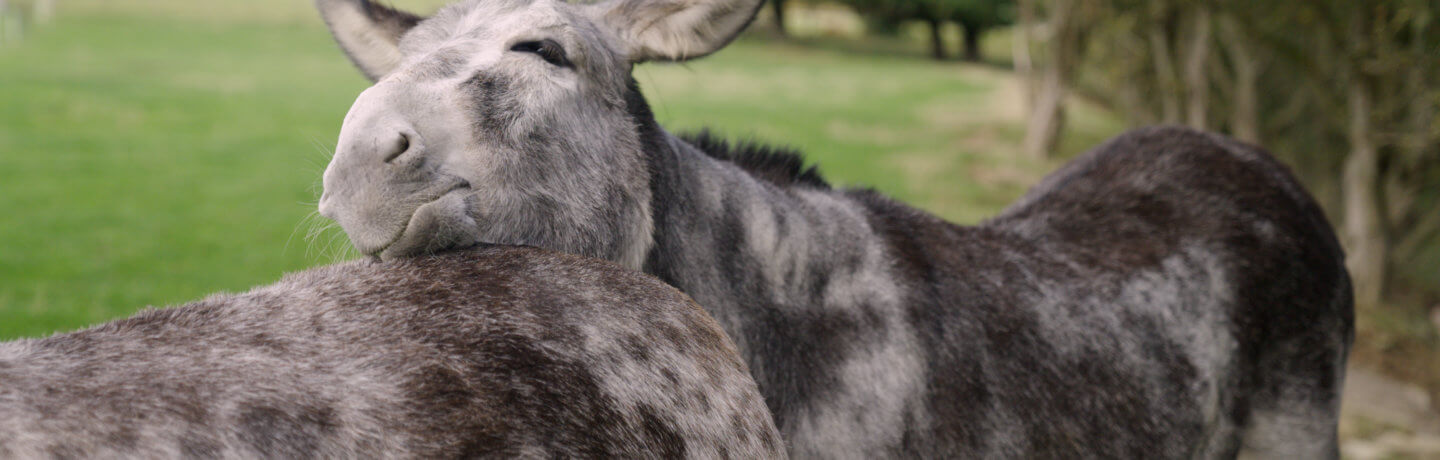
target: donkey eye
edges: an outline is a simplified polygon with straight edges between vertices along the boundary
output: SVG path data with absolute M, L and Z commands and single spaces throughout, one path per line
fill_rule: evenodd
M 569 67 L 570 63 L 567 59 L 563 47 L 558 43 L 553 40 L 547 39 L 546 40 L 521 42 L 512 46 L 511 51 L 530 53 L 536 54 L 550 64 L 563 67 Z

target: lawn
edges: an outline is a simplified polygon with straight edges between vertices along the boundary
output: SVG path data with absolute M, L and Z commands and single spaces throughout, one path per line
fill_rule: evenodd
M 147 305 L 169 305 L 270 282 L 289 271 L 355 257 L 343 235 L 313 214 L 320 179 L 348 104 L 368 84 L 346 62 L 304 0 L 225 3 L 160 0 L 129 2 L 79 0 L 63 3 L 54 23 L 29 29 L 22 41 L 0 46 L 0 229 L 0 339 L 43 335 L 126 315 Z M 678 132 L 707 126 L 733 137 L 749 137 L 800 147 L 835 183 L 874 187 L 958 221 L 974 223 L 1000 209 L 1055 165 L 1018 158 L 1022 112 L 1019 87 L 1008 73 L 988 67 L 929 62 L 913 53 L 885 54 L 841 41 L 783 42 L 749 36 L 713 58 L 682 65 L 645 65 L 635 72 L 663 124 Z M 1081 103 L 1062 152 L 1071 155 L 1121 130 L 1121 122 L 1103 111 Z

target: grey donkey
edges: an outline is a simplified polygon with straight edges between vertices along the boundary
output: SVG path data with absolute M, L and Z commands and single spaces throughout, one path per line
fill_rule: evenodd
M 318 0 L 318 6 L 344 52 L 376 83 L 357 98 L 341 129 L 337 152 L 325 174 L 319 212 L 339 222 L 359 250 L 390 259 L 476 242 L 526 244 L 602 258 L 650 273 L 690 294 L 718 320 L 742 352 L 794 456 L 835 458 L 928 457 L 1230 458 L 1242 454 L 1291 458 L 1335 458 L 1338 402 L 1353 329 L 1352 298 L 1342 253 L 1322 212 L 1285 168 L 1260 149 L 1218 136 L 1170 127 L 1127 133 L 1081 156 L 1046 179 L 1004 213 L 975 227 L 957 226 L 868 190 L 834 188 L 790 151 L 751 144 L 734 145 L 711 135 L 675 136 L 659 127 L 630 72 L 640 62 L 695 59 L 721 49 L 750 21 L 761 0 L 617 0 L 579 5 L 549 0 L 467 0 L 425 18 L 361 0 Z
M 601 261 L 535 249 L 496 246 L 393 262 L 360 261 L 291 274 L 278 283 L 238 295 L 219 295 L 183 306 L 153 310 L 93 328 L 46 338 L 0 343 L 0 458 L 456 458 L 461 457 L 784 458 L 784 445 L 745 366 L 718 325 L 685 295 L 653 278 Z

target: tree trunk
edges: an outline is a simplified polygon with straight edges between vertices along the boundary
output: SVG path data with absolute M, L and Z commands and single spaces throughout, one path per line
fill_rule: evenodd
M 1073 16 L 1077 7 L 1072 0 L 1059 0 L 1052 3 L 1048 18 L 1049 37 L 1045 62 L 1040 75 L 1022 146 L 1025 155 L 1038 160 L 1048 158 L 1055 150 L 1065 122 L 1064 100 L 1068 94 L 1069 74 L 1072 70 L 1070 65 L 1079 59 L 1078 53 L 1082 48 L 1078 42 L 1080 38 Z
M 1235 82 L 1230 123 L 1231 134 L 1240 140 L 1254 144 L 1261 143 L 1258 116 L 1258 81 L 1259 71 L 1258 64 L 1250 48 L 1251 44 L 1248 38 L 1233 17 L 1225 16 L 1221 21 L 1222 42 L 1231 59 Z
M 1046 65 L 1027 124 L 1026 132 L 1022 146 L 1025 154 L 1033 159 L 1040 160 L 1047 159 L 1056 148 L 1064 123 L 1065 115 L 1063 102 L 1068 92 L 1061 70 L 1054 65 Z
M 1034 0 L 1017 0 L 1018 33 L 1013 33 L 1012 44 L 1013 64 L 1022 84 L 1023 100 L 1025 107 L 1033 107 L 1034 103 L 1036 88 L 1033 75 L 1033 68 L 1031 50 L 1031 41 L 1035 24 L 1034 11 Z
M 775 29 L 777 34 L 781 37 L 788 37 L 785 19 L 785 7 L 787 0 L 771 0 L 771 4 L 775 23 Z
M 930 27 L 932 57 L 937 60 L 943 60 L 947 59 L 948 55 L 945 48 L 943 37 L 943 22 L 937 19 L 925 19 Z
M 1162 111 L 1162 122 L 1169 124 L 1179 123 L 1181 118 L 1181 109 L 1177 94 L 1176 70 L 1169 39 L 1166 33 L 1164 24 L 1165 18 L 1162 12 L 1158 11 L 1158 7 L 1151 7 L 1157 10 L 1152 12 L 1148 33 L 1148 39 L 1156 72 Z
M 1211 13 L 1207 8 L 1201 7 L 1193 15 L 1194 21 L 1186 58 L 1184 79 L 1186 88 L 1187 104 L 1186 124 L 1193 128 L 1203 130 L 1207 128 L 1209 89 L 1209 81 L 1205 72 L 1210 53 L 1211 33 Z
M 1347 267 L 1354 282 L 1356 303 L 1363 308 L 1373 308 L 1382 300 L 1386 278 L 1386 242 L 1378 193 L 1379 158 L 1371 127 L 1372 96 L 1363 76 L 1355 75 L 1348 91 L 1348 102 L 1350 113 L 1349 130 L 1350 152 L 1344 162 L 1342 180 L 1344 215 L 1344 233 L 1348 247 Z
M 980 42 L 984 29 L 978 25 L 972 24 L 962 24 L 962 35 L 964 50 L 964 60 L 970 62 L 980 62 L 982 59 L 982 54 L 980 46 Z
M 1048 26 L 1049 30 L 1048 51 L 1045 55 L 1045 64 L 1042 69 L 1022 146 L 1024 153 L 1035 159 L 1046 159 L 1055 151 L 1066 120 L 1065 103 L 1072 77 L 1085 49 L 1086 34 L 1080 23 L 1081 10 L 1094 5 L 1076 0 L 1057 0 L 1050 3 Z

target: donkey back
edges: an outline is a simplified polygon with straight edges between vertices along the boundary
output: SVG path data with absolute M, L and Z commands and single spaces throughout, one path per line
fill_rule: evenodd
M 603 262 L 532 249 L 489 247 L 460 253 L 386 263 L 353 262 L 290 275 L 278 283 L 238 295 L 220 295 L 179 307 L 155 310 L 79 332 L 0 344 L 0 457 L 471 457 L 475 456 L 656 457 L 783 457 L 783 446 L 748 371 L 719 327 L 686 296 L 650 277 Z

